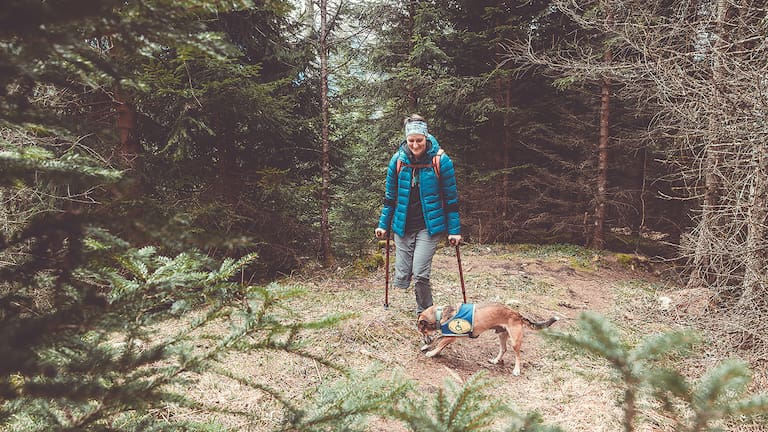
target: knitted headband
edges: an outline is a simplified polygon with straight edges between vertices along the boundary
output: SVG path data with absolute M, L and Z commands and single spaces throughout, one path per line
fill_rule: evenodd
M 420 134 L 426 136 L 428 135 L 428 130 L 427 123 L 423 121 L 418 120 L 416 121 L 410 121 L 405 124 L 405 133 L 406 139 L 409 135 L 416 134 Z

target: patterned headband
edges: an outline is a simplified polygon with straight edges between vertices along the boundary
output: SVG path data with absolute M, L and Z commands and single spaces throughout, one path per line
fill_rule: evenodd
M 410 121 L 405 124 L 405 133 L 406 139 L 409 135 L 416 134 L 420 134 L 426 136 L 428 135 L 428 130 L 427 123 L 423 121 L 418 120 L 416 121 Z

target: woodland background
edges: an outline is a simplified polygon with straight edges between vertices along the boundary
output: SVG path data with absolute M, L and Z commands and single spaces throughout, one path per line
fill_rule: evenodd
M 218 350 L 196 358 L 162 343 L 152 349 L 136 350 L 132 344 L 151 335 L 151 326 L 205 305 L 212 320 L 233 304 L 257 296 L 259 307 L 246 308 L 244 322 L 264 324 L 262 311 L 274 306 L 276 295 L 264 286 L 276 277 L 313 266 L 367 265 L 376 246 L 371 236 L 382 201 L 386 163 L 402 140 L 402 118 L 419 112 L 457 166 L 463 233 L 468 243 L 562 243 L 643 254 L 673 264 L 672 277 L 690 288 L 706 290 L 715 321 L 710 327 L 757 364 L 768 359 L 767 225 L 768 207 L 768 17 L 764 2 L 716 0 L 678 1 L 398 1 L 4 0 L 0 12 L 0 295 L 1 388 L 5 421 L 32 398 L 41 415 L 65 430 L 77 430 L 123 412 L 128 401 L 166 398 L 162 385 L 216 358 Z M 266 340 L 288 350 L 294 333 L 311 325 L 281 327 L 270 321 L 270 331 L 288 339 Z M 172 357 L 178 368 L 156 376 L 145 372 Z M 129 398 L 114 382 L 139 382 Z M 51 414 L 50 398 L 60 398 L 57 414 Z M 221 350 L 241 343 L 235 335 Z

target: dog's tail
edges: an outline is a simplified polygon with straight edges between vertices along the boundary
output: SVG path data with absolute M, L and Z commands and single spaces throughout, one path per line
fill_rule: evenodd
M 546 321 L 540 322 L 535 322 L 528 319 L 524 317 L 522 318 L 524 323 L 530 328 L 535 329 L 543 329 L 549 327 L 560 319 L 556 315 Z

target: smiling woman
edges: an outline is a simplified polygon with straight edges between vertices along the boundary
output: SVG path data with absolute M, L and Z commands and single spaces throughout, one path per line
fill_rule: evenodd
M 461 240 L 457 190 L 453 164 L 451 160 L 440 147 L 436 138 L 430 134 L 426 120 L 417 114 L 413 114 L 404 120 L 405 139 L 391 159 L 388 166 L 384 204 L 375 233 L 378 238 L 386 238 L 391 230 L 395 235 L 396 258 L 394 286 L 403 289 L 408 289 L 413 280 L 418 313 L 432 305 L 432 296 L 430 278 L 432 259 L 441 239 L 446 235 L 452 244 L 458 244 Z

